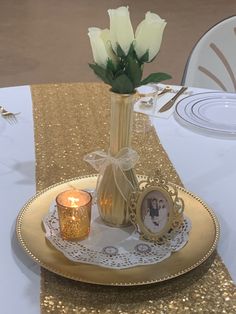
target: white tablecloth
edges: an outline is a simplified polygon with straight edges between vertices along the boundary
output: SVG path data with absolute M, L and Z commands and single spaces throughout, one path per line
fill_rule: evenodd
M 40 312 L 39 300 L 40 286 L 40 267 L 35 263 L 23 252 L 16 239 L 15 232 L 15 223 L 18 212 L 29 198 L 35 194 L 35 166 L 34 143 L 33 128 L 32 105 L 31 96 L 29 87 L 22 87 L 4 88 L 0 89 L 0 103 L 5 105 L 8 110 L 17 111 L 21 111 L 19 118 L 19 123 L 15 125 L 10 125 L 1 118 L 0 122 L 0 211 L 1 215 L 0 222 L 1 263 L 0 272 L 0 295 L 1 313 L 6 314 L 20 313 L 24 314 Z
M 180 125 L 172 115 L 169 119 L 152 118 L 152 122 L 155 128 L 163 146 L 186 188 L 196 194 L 206 202 L 215 212 L 219 220 L 221 232 L 218 247 L 218 251 L 231 275 L 236 283 L 236 240 L 235 242 L 236 232 L 235 222 L 236 220 L 236 194 L 235 190 L 236 174 L 236 137 L 229 139 L 206 135 L 202 135 Z M 192 88 L 194 93 L 207 91 L 199 88 Z
M 0 89 L 0 103 L 5 105 L 9 111 L 22 111 L 17 125 L 9 125 L 0 118 L 0 196 L 1 204 L 0 233 L 1 244 L 0 295 L 1 313 L 7 314 L 18 313 L 39 313 L 40 273 L 39 266 L 30 259 L 18 245 L 15 235 L 15 223 L 17 214 L 24 204 L 35 192 L 35 164 L 32 107 L 30 88 L 26 86 Z M 236 218 L 235 203 L 235 197 L 236 167 L 234 166 L 236 158 L 236 140 L 219 139 L 204 136 L 193 132 L 179 125 L 171 116 L 168 120 L 157 118 L 152 119 L 162 143 L 179 174 L 186 188 L 198 195 L 212 207 L 217 214 L 221 227 L 221 235 L 218 250 L 232 277 L 236 282 L 236 233 L 235 222 Z

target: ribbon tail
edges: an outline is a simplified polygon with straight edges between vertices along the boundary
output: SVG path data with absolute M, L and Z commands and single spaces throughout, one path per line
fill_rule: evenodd
M 130 192 L 134 190 L 135 188 L 132 183 L 127 177 L 124 171 L 118 166 L 114 164 L 113 163 L 112 167 L 114 178 L 116 185 L 120 193 L 125 201 L 127 201 L 129 196 Z M 132 170 L 128 170 L 126 171 L 130 171 Z
M 100 192 L 99 194 L 99 189 L 102 178 L 102 174 L 99 173 L 98 176 L 96 184 L 96 199 L 99 200 Z

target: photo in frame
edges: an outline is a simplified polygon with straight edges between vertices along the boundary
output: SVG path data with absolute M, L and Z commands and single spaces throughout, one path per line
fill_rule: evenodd
M 148 178 L 139 182 L 138 190 L 132 192 L 129 201 L 130 220 L 135 226 L 137 230 L 140 234 L 141 238 L 162 244 L 169 241 L 170 237 L 174 230 L 178 230 L 182 225 L 184 218 L 183 214 L 184 208 L 184 203 L 182 199 L 178 197 L 178 192 L 176 187 L 170 184 L 166 184 L 165 180 L 156 178 Z

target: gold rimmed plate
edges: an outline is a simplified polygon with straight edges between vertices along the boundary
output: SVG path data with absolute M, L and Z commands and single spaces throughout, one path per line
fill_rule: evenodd
M 93 189 L 96 187 L 97 175 L 90 175 L 68 180 L 54 185 L 42 191 L 29 200 L 19 213 L 16 226 L 17 236 L 20 243 L 25 251 L 38 263 L 43 267 L 59 275 L 75 280 L 90 283 L 105 285 L 127 286 L 149 284 L 163 281 L 177 277 L 195 268 L 205 261 L 212 253 L 216 247 L 219 236 L 219 226 L 216 218 L 212 210 L 208 208 L 204 202 L 194 195 L 181 187 L 178 187 L 179 196 L 184 199 L 185 207 L 185 215 L 191 219 L 192 225 L 188 242 L 184 248 L 173 254 L 167 259 L 157 264 L 142 266 L 119 270 L 81 263 L 76 263 L 69 260 L 60 252 L 55 249 L 46 239 L 42 223 L 42 219 L 47 213 L 52 202 L 59 193 L 73 186 L 79 189 Z M 140 176 L 140 179 L 145 177 Z

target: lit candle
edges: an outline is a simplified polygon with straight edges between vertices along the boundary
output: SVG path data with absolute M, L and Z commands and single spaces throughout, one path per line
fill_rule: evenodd
M 85 191 L 79 190 L 68 190 L 61 193 L 56 197 L 56 200 L 58 212 L 60 229 L 61 237 L 66 240 L 78 240 L 86 237 L 89 233 L 90 229 L 91 211 L 91 207 L 92 199 L 91 194 Z

